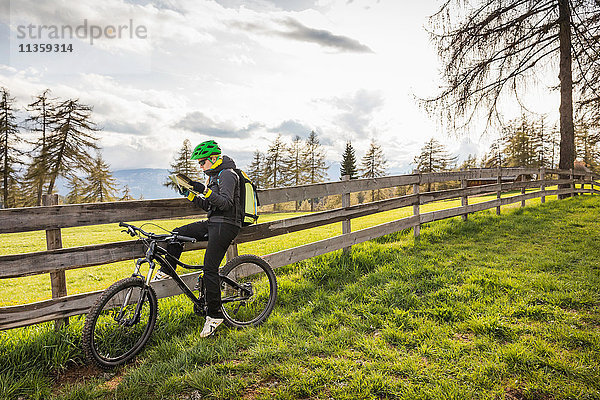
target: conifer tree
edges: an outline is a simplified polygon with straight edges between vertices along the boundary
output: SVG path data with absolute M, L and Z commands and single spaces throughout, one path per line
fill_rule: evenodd
M 285 153 L 285 145 L 280 134 L 279 134 L 269 147 L 266 155 L 265 162 L 264 177 L 265 187 L 276 188 L 285 185 L 285 165 L 284 161 Z
M 596 128 L 590 127 L 588 124 L 582 123 L 576 126 L 576 155 L 577 159 L 582 161 L 586 167 L 592 170 L 597 171 L 600 165 L 600 132 L 596 126 Z
M 452 169 L 456 161 L 456 157 L 451 156 L 447 151 L 445 146 L 439 142 L 434 138 L 429 139 L 421 149 L 421 153 L 416 157 L 414 159 L 414 163 L 419 171 L 427 173 L 446 171 Z M 429 181 L 427 191 L 431 191 L 431 183 Z
M 85 180 L 83 191 L 84 195 L 83 200 L 85 202 L 102 202 L 113 201 L 116 199 L 117 189 L 116 179 L 113 177 L 108 165 L 103 159 L 99 152 L 93 162 L 92 166 L 89 170 L 89 173 Z
M 67 186 L 69 190 L 68 194 L 66 195 L 65 202 L 68 204 L 79 204 L 84 202 L 85 193 L 84 192 L 84 188 L 85 182 L 76 175 L 73 175 L 68 178 Z
M 481 166 L 484 168 L 496 168 L 504 166 L 504 157 L 502 153 L 502 148 L 501 146 L 502 142 L 502 138 L 496 140 L 490 145 L 490 149 L 489 153 L 484 154 L 481 161 Z
M 303 157 L 306 163 L 307 182 L 312 184 L 322 182 L 325 180 L 327 167 L 325 161 L 325 153 L 323 148 L 318 139 L 317 134 L 312 130 L 305 143 L 305 149 L 303 153 Z
M 252 163 L 248 166 L 247 172 L 249 179 L 254 183 L 257 188 L 263 188 L 265 184 L 264 179 L 264 155 L 258 150 L 256 150 L 253 155 Z
M 364 178 L 376 178 L 386 175 L 387 161 L 379 144 L 373 138 L 368 149 L 362 160 L 362 165 L 360 169 L 361 177 Z M 375 200 L 374 192 L 372 189 L 371 194 L 371 201 Z
M 21 157 L 24 153 L 17 147 L 21 141 L 18 135 L 19 131 L 19 127 L 16 121 L 14 105 L 15 99 L 11 97 L 7 88 L 0 88 L 0 173 L 2 189 L 2 207 L 7 208 L 16 207 L 18 199 L 15 195 L 11 195 L 11 191 L 18 189 L 18 166 L 22 164 Z
M 285 181 L 290 185 L 297 186 L 307 183 L 308 177 L 308 170 L 307 161 L 305 158 L 304 145 L 301 139 L 297 134 L 292 141 L 291 145 L 286 148 L 284 163 L 285 165 L 284 169 L 286 177 Z
M 94 133 L 99 130 L 91 120 L 92 107 L 80 103 L 78 99 L 69 99 L 57 105 L 53 130 L 46 140 L 46 148 L 48 179 L 47 193 L 52 193 L 56 180 L 59 176 L 70 177 L 78 170 L 87 171 L 94 162 L 94 157 L 90 154 L 90 150 L 98 150 Z
M 318 139 L 317 134 L 312 130 L 305 143 L 305 148 L 303 154 L 303 158 L 306 164 L 306 182 L 312 184 L 322 182 L 325 180 L 327 166 L 325 162 L 325 153 L 323 148 Z M 310 198 L 310 208 L 313 212 L 315 203 L 318 199 Z
M 477 167 L 477 158 L 474 154 L 469 154 L 466 160 L 463 161 L 459 168 L 459 170 L 463 170 L 472 169 Z
M 284 159 L 284 169 L 285 181 L 287 185 L 295 186 L 299 186 L 307 183 L 309 178 L 308 175 L 308 163 L 306 159 L 305 146 L 300 136 L 296 135 L 293 139 L 291 145 L 286 148 Z M 301 201 L 295 201 L 295 209 L 298 210 L 301 205 Z
M 189 139 L 185 139 L 182 146 L 176 155 L 169 171 L 170 174 L 175 174 L 180 173 L 185 175 L 191 179 L 197 181 L 201 179 L 201 177 L 197 162 L 195 160 L 191 160 L 191 156 L 193 152 L 193 148 Z M 177 190 L 176 186 L 169 178 L 163 185 Z
M 503 139 L 504 145 L 503 151 L 505 160 L 505 166 L 510 167 L 540 167 L 540 154 L 543 150 L 539 134 L 534 124 L 530 123 L 527 117 L 523 114 L 520 119 L 511 121 L 504 129 Z
M 356 164 L 356 160 L 355 151 L 350 141 L 349 140 L 346 144 L 345 150 L 342 156 L 340 171 L 340 176 L 342 177 L 347 175 L 352 179 L 358 179 L 358 172 Z
M 47 137 L 53 129 L 53 125 L 55 122 L 55 106 L 56 99 L 50 98 L 50 90 L 47 89 L 36 97 L 32 103 L 28 104 L 27 109 L 31 115 L 25 121 L 32 131 L 38 135 L 37 139 L 33 142 L 32 159 L 29 165 L 24 179 L 27 190 L 33 194 L 28 201 L 32 205 L 41 205 L 42 194 L 47 181 L 47 172 L 48 168 L 47 163 Z
M 128 185 L 125 185 L 123 189 L 123 195 L 120 199 L 121 201 L 125 201 L 134 200 L 134 198 L 131 194 L 131 193 L 130 189 Z
M 600 28 L 600 21 L 597 1 L 577 0 L 548 0 L 534 1 L 512 0 L 479 0 L 475 1 L 447 0 L 441 5 L 440 10 L 431 17 L 432 36 L 443 64 L 445 83 L 440 94 L 425 103 L 438 110 L 452 125 L 472 122 L 478 110 L 483 111 L 489 122 L 498 117 L 498 106 L 506 95 L 513 95 L 519 99 L 520 90 L 544 75 L 536 73 L 539 67 L 554 67 L 560 83 L 560 169 L 573 168 L 575 154 L 573 106 L 589 110 L 598 117 L 600 113 L 600 78 L 600 43 L 597 33 Z

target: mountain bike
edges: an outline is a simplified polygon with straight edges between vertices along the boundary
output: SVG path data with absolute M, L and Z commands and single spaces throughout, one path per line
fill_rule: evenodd
M 146 248 L 145 257 L 136 260 L 134 272 L 131 277 L 123 279 L 113 284 L 100 295 L 87 314 L 82 335 L 82 346 L 88 361 L 105 369 L 122 365 L 137 355 L 147 343 L 155 326 L 158 313 L 157 294 L 151 285 L 153 274 L 158 263 L 162 272 L 174 280 L 179 288 L 193 303 L 193 310 L 197 315 L 206 316 L 207 308 L 202 280 L 198 279 L 198 285 L 192 291 L 176 272 L 176 265 L 191 269 L 202 269 L 203 265 L 187 265 L 169 254 L 164 246 L 173 243 L 179 244 L 195 242 L 194 238 L 186 237 L 173 232 L 166 234 L 156 234 L 144 231 L 139 227 L 121 222 L 118 226 L 126 228 L 122 231 L 139 238 Z M 259 325 L 267 319 L 274 307 L 277 296 L 277 282 L 272 267 L 263 259 L 254 255 L 247 254 L 235 257 L 226 263 L 220 270 L 222 309 L 226 325 L 235 328 L 241 328 Z M 142 264 L 148 264 L 148 271 L 145 277 L 141 274 Z M 198 288 L 198 297 L 193 293 Z

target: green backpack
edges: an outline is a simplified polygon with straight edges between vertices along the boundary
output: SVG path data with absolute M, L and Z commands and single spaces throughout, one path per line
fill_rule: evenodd
M 257 223 L 258 217 L 258 206 L 260 205 L 255 184 L 253 183 L 245 172 L 236 168 L 234 170 L 239 177 L 240 187 L 240 196 L 241 208 L 243 212 L 242 217 L 242 226 L 246 226 Z

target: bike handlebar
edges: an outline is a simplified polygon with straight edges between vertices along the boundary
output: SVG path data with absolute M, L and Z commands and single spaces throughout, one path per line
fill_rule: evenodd
M 179 235 L 176 233 L 171 233 L 171 235 L 158 235 L 150 232 L 146 232 L 140 228 L 123 222 L 119 222 L 119 227 L 124 227 L 128 229 L 124 231 L 132 236 L 132 237 L 137 235 L 136 231 L 150 239 L 155 240 L 175 240 L 185 242 L 196 242 L 195 238 Z

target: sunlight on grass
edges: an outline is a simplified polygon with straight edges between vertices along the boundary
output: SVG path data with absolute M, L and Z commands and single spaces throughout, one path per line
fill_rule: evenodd
M 54 376 L 65 369 L 78 371 L 84 359 L 78 344 L 83 319 L 72 317 L 70 326 L 56 333 L 48 323 L 0 333 L 0 397 L 76 399 L 121 398 L 133 399 L 252 398 L 264 399 L 329 398 L 465 398 L 492 399 L 507 398 L 572 399 L 600 397 L 600 306 L 598 261 L 600 254 L 600 197 L 582 196 L 578 198 L 510 211 L 497 218 L 493 210 L 470 216 L 467 223 L 455 218 L 425 225 L 419 241 L 414 241 L 411 232 L 399 232 L 355 246 L 349 256 L 336 252 L 277 269 L 279 301 L 267 322 L 260 327 L 241 330 L 219 328 L 215 337 L 208 340 L 197 337 L 204 320 L 193 315 L 190 302 L 181 296 L 160 300 L 158 325 L 146 349 L 127 367 L 105 374 L 96 372 L 74 383 L 55 387 Z M 405 209 L 379 215 L 378 222 L 399 217 Z M 324 234 L 338 230 L 338 226 L 321 228 Z M 368 219 L 353 223 L 354 227 L 375 222 Z
M 125 261 L 116 263 L 66 271 L 68 294 L 75 294 L 104 289 L 115 281 L 131 275 L 133 268 L 133 261 Z M 247 243 L 239 244 L 239 253 L 265 255 L 342 234 L 340 222 L 320 227 Z M 51 298 L 50 279 L 48 273 L 29 277 L 0 280 L 0 290 L 4 293 L 0 297 L 0 306 L 23 304 Z M 121 232 L 117 223 L 101 225 L 67 228 L 60 230 L 64 248 L 129 240 L 129 236 Z M 0 255 L 41 251 L 45 250 L 45 231 L 30 232 L 0 235 Z M 412 206 L 351 220 L 354 231 L 412 215 Z M 126 221 L 139 226 L 145 224 L 144 229 L 160 234 L 161 229 L 153 224 L 169 230 L 196 220 L 184 217 L 184 219 L 143 221 Z M 421 206 L 421 213 L 456 207 L 460 207 L 460 198 Z M 185 252 L 181 260 L 188 264 L 202 264 L 204 251 Z M 260 223 L 306 214 L 307 213 L 280 213 L 261 215 Z M 469 205 L 495 199 L 495 194 L 469 198 Z M 541 199 L 527 200 L 527 205 L 539 204 Z M 520 203 L 501 207 L 507 209 L 519 207 Z M 514 192 L 502 195 L 507 197 L 519 194 Z M 547 201 L 553 200 L 557 196 L 548 196 Z M 179 269 L 179 273 L 190 272 Z

